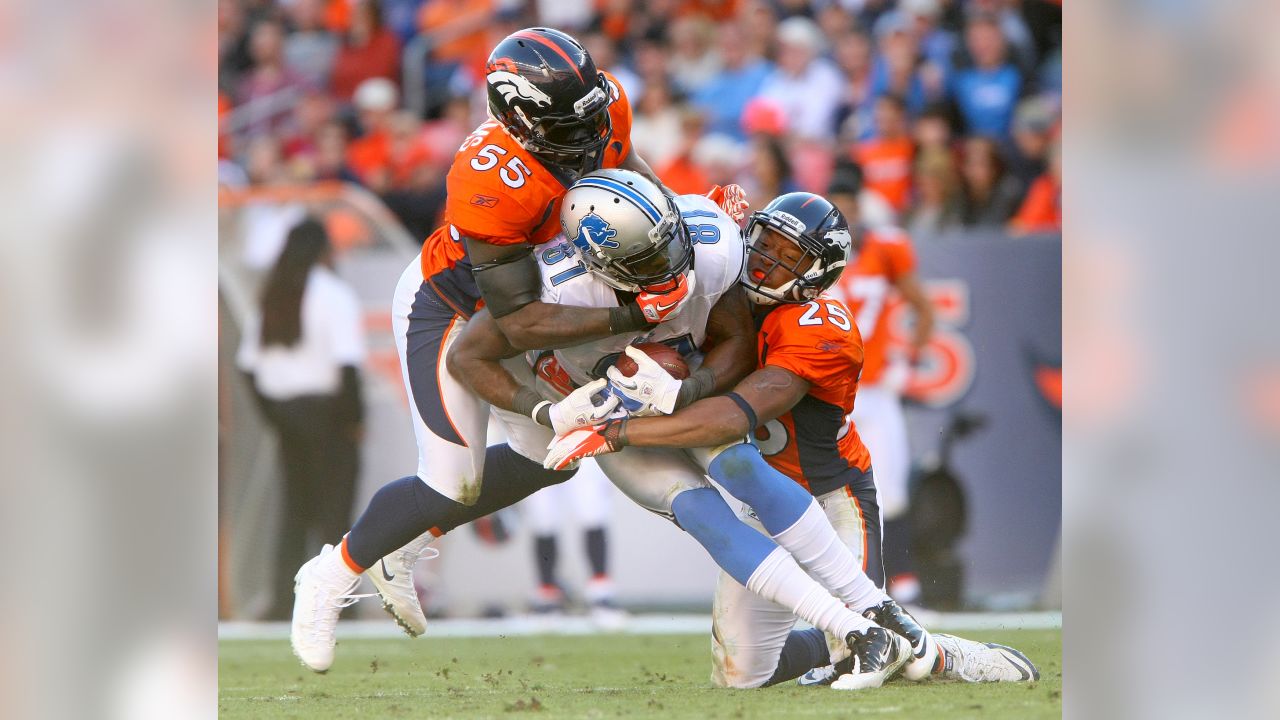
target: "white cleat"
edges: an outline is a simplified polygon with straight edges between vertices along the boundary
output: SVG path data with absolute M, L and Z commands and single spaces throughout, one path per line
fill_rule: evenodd
M 428 532 L 396 551 L 384 557 L 375 565 L 366 570 L 366 574 L 371 580 L 381 599 L 384 608 L 410 637 L 417 637 L 425 633 L 427 622 L 413 580 L 413 571 L 419 559 L 437 557 L 440 552 L 427 546 L 436 538 Z
M 606 577 L 595 577 L 590 580 L 584 589 L 584 597 L 589 606 L 589 615 L 592 622 L 598 629 L 607 632 L 618 632 L 624 630 L 630 619 L 630 614 L 625 610 L 619 607 L 614 600 L 614 590 L 611 581 Z
M 912 657 L 912 647 L 907 639 L 885 628 L 873 626 L 862 632 L 851 632 L 846 639 L 851 651 L 852 670 L 836 678 L 829 687 L 836 690 L 859 690 L 879 687 L 899 673 Z
M 591 605 L 589 615 L 592 622 L 599 630 L 606 632 L 619 632 L 625 629 L 630 620 L 630 613 L 608 601 L 601 601 Z
M 1024 654 L 1013 648 L 995 643 L 983 643 L 945 634 L 933 634 L 934 638 L 944 655 L 944 669 L 942 673 L 943 678 L 973 682 L 1028 682 L 1040 679 L 1038 669 Z
M 294 653 L 307 668 L 320 673 L 326 672 L 333 663 L 336 625 L 341 610 L 365 596 L 352 594 L 359 583 L 359 576 L 352 574 L 349 583 L 337 573 L 325 572 L 324 564 L 335 551 L 334 546 L 325 544 L 320 554 L 303 565 L 295 576 L 295 599 L 291 628 L 291 643 Z

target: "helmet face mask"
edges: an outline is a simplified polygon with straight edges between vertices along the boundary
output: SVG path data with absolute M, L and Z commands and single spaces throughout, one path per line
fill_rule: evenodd
M 584 104 L 583 114 L 546 114 L 534 120 L 520 107 L 514 108 L 513 113 L 524 132 L 512 133 L 530 153 L 546 164 L 553 165 L 580 176 L 599 168 L 603 161 L 603 151 L 612 137 L 612 127 L 607 90 L 602 89 L 607 82 L 601 73 L 598 84 L 585 99 L 592 102 Z
M 837 281 L 850 258 L 852 240 L 847 224 L 837 208 L 821 197 L 808 193 L 791 193 L 777 198 L 751 216 L 747 226 L 747 243 L 748 261 L 744 266 L 741 281 L 750 299 L 757 304 L 802 303 L 816 298 Z M 800 253 L 785 250 L 788 242 Z
M 540 161 L 579 176 L 601 167 L 604 151 L 613 135 L 609 109 L 613 96 L 609 82 L 596 68 L 588 53 L 576 40 L 561 32 L 545 28 L 530 28 L 511 34 L 494 48 L 487 65 L 489 113 L 504 126 L 508 133 Z
M 569 189 L 560 207 L 563 232 L 589 271 L 612 287 L 628 292 L 669 292 L 678 288 L 693 264 L 692 240 L 677 208 L 653 183 L 634 172 L 614 169 L 593 172 L 582 178 Z
M 755 292 L 776 302 L 792 302 L 802 296 L 808 282 L 806 275 L 817 259 L 815 255 L 807 251 L 793 238 L 760 223 L 754 226 L 748 240 L 749 253 L 747 265 L 744 269 L 744 283 Z M 795 249 L 787 253 L 786 245 Z

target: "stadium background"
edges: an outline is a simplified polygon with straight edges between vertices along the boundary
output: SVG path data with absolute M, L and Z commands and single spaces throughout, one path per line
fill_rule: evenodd
M 220 608 L 222 617 L 252 619 L 266 604 L 272 539 L 279 517 L 274 450 L 230 364 L 242 319 L 286 229 L 308 210 L 321 214 L 341 252 L 338 269 L 362 296 L 372 356 L 366 368 L 368 417 L 358 507 L 385 481 L 402 475 L 415 456 L 388 317 L 390 289 L 443 206 L 443 177 L 459 141 L 484 117 L 483 92 L 476 69 L 498 38 L 520 27 L 545 23 L 572 32 L 622 81 L 636 112 L 634 143 L 668 184 L 678 191 L 702 192 L 713 183 L 742 183 L 754 205 L 787 189 L 821 191 L 846 161 L 859 160 L 872 195 L 865 202 L 871 222 L 900 224 L 912 232 L 926 285 L 938 308 L 939 328 L 908 388 L 913 458 L 927 463 L 953 413 L 961 411 L 986 415 L 988 426 L 957 448 L 953 467 L 970 496 L 971 526 L 961 546 L 970 603 L 980 607 L 1058 607 L 1054 583 L 1060 508 L 1060 197 L 1056 148 L 1060 100 L 1060 8 L 1042 0 L 803 2 L 455 2 L 451 0 L 240 2 L 219 2 L 219 95 L 221 355 Z M 687 537 L 618 497 L 611 556 L 623 605 L 709 606 L 715 568 Z M 462 528 L 439 543 L 443 557 L 424 565 L 437 601 L 456 614 L 474 613 L 491 604 L 521 607 L 534 582 L 526 537 L 493 549 Z M 906 137 L 885 138 L 877 99 L 889 93 L 904 98 Z M 582 579 L 575 538 L 567 534 L 561 570 L 571 588 Z M 989 52 L 999 61 L 984 69 L 973 56 Z M 774 74 L 779 66 L 798 70 L 792 81 Z M 909 318 L 898 312 L 895 327 L 904 337 Z

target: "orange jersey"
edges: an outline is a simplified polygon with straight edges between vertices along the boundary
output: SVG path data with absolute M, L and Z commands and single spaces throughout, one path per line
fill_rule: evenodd
M 769 464 L 818 495 L 851 483 L 870 482 L 871 457 L 848 416 L 853 408 L 864 357 L 862 338 L 849 310 L 838 300 L 826 296 L 808 303 L 779 305 L 765 316 L 758 335 L 759 365 L 783 368 L 809 382 L 809 391 L 790 411 L 757 429 L 756 441 Z
M 456 154 L 446 179 L 444 222 L 424 243 L 421 259 L 423 275 L 445 302 L 467 318 L 481 306 L 481 297 L 471 273 L 472 268 L 462 237 L 470 237 L 497 245 L 527 243 L 539 246 L 560 234 L 559 206 L 568 186 L 515 141 L 496 120 L 488 120 L 467 137 Z M 603 168 L 617 167 L 630 153 L 631 108 L 621 85 L 606 72 L 613 99 L 609 109 L 613 136 L 604 151 Z
M 896 140 L 873 139 L 859 144 L 853 151 L 853 157 L 863 168 L 866 186 L 880 192 L 898 213 L 905 211 L 909 203 L 912 181 L 912 173 L 915 150 L 912 141 L 907 138 Z
M 865 360 L 863 365 L 861 383 L 874 386 L 880 379 L 886 366 L 889 337 L 887 315 L 884 311 L 893 285 L 899 277 L 914 272 L 916 264 L 914 252 L 908 236 L 900 231 L 877 230 L 865 232 L 861 248 L 855 260 L 844 272 L 838 284 L 828 292 L 845 302 L 852 311 L 854 319 L 865 342 Z
M 458 62 L 479 77 L 483 77 L 486 61 L 490 51 L 496 41 L 492 35 L 491 25 L 482 22 L 495 12 L 493 0 L 430 0 L 421 5 L 417 17 L 419 30 L 429 36 L 440 34 L 452 38 L 437 42 L 432 49 L 432 57 L 438 62 Z M 449 26 L 466 25 L 480 19 L 480 24 L 475 30 L 459 35 L 451 33 Z
M 1060 232 L 1062 227 L 1061 206 L 1061 188 L 1050 175 L 1046 174 L 1036 179 L 1030 187 L 1022 205 L 1010 222 L 1010 227 L 1016 231 L 1027 232 Z

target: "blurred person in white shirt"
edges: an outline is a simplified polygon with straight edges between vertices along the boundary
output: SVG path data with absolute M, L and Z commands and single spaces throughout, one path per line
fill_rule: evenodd
M 777 67 L 764 82 L 759 95 L 779 105 L 788 120 L 788 127 L 795 136 L 807 140 L 830 140 L 835 136 L 834 119 L 845 82 L 839 71 L 831 62 L 820 56 L 826 45 L 826 41 L 817 25 L 804 17 L 791 17 L 779 24 L 777 32 L 778 49 Z
M 699 91 L 715 78 L 724 65 L 715 43 L 716 27 L 702 15 L 688 15 L 674 20 L 669 29 L 672 78 L 679 91 L 686 94 L 693 94 Z
M 350 521 L 358 466 L 363 412 L 359 369 L 366 355 L 360 305 L 354 290 L 333 272 L 333 254 L 325 228 L 320 222 L 309 217 L 291 229 L 284 248 L 266 280 L 257 311 L 247 319 L 236 365 L 245 373 L 261 412 L 278 434 L 284 478 L 283 499 L 284 516 L 276 552 L 276 568 L 295 568 L 319 549 L 325 539 L 342 535 Z M 291 574 L 278 572 L 270 619 L 289 619 L 293 602 Z
M 631 134 L 632 141 L 654 168 L 664 167 L 677 156 L 681 148 L 681 109 L 674 103 L 673 88 L 666 82 L 646 83 L 645 92 L 636 104 Z

